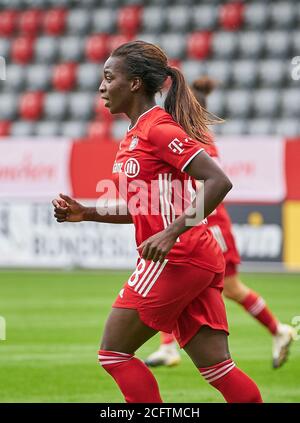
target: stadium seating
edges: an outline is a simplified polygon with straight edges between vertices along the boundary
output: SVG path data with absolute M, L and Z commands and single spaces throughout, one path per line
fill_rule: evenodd
M 75 85 L 76 79 L 76 64 L 74 63 L 63 63 L 56 65 L 54 69 L 52 81 L 54 87 L 58 90 L 64 91 L 68 91 L 72 89 Z
M 95 63 L 83 63 L 78 66 L 77 73 L 77 81 L 78 89 L 92 92 L 96 92 L 99 87 L 102 74 L 102 67 Z
M 263 89 L 258 90 L 254 93 L 253 104 L 254 111 L 257 116 L 264 117 L 273 117 L 279 114 L 279 105 L 280 97 L 279 92 L 272 89 L 268 89 Z
M 57 121 L 42 121 L 36 124 L 35 132 L 35 135 L 41 137 L 54 137 L 59 135 L 59 122 Z
M 29 92 L 27 93 L 23 93 L 19 101 L 19 110 L 20 116 L 24 119 L 33 120 L 37 120 L 41 117 L 43 110 L 43 106 L 44 94 L 40 92 Z
M 93 14 L 92 19 L 92 33 L 113 33 L 116 29 L 117 16 L 116 11 L 115 9 L 107 8 L 97 8 Z
M 17 21 L 19 14 L 16 10 L 10 9 L 12 10 L 5 10 L 1 12 L 0 13 L 0 35 L 3 36 L 9 36 L 13 34 L 15 30 L 17 25 Z
M 60 61 L 69 62 L 79 62 L 82 60 L 84 52 L 84 40 L 79 36 L 68 36 L 66 37 L 61 37 L 59 45 L 59 57 Z
M 228 111 L 233 118 L 238 118 L 236 117 L 245 118 L 250 115 L 251 107 L 251 93 L 247 90 L 242 90 L 236 89 L 238 90 L 233 90 L 228 93 L 226 97 L 226 106 Z M 227 121 L 230 122 L 230 120 Z
M 237 48 L 237 44 L 238 38 L 235 33 L 222 31 L 214 33 L 212 40 L 212 53 L 216 58 L 221 59 L 231 59 L 235 55 Z
M 36 40 L 35 47 L 35 59 L 36 61 L 44 64 L 45 63 L 55 63 L 57 59 L 58 55 L 59 44 L 57 39 L 53 37 L 47 36 L 41 36 Z
M 51 83 L 52 71 L 52 67 L 45 64 L 35 64 L 27 67 L 27 72 L 26 85 L 28 90 L 33 91 L 47 91 L 50 87 Z
M 47 94 L 46 95 L 44 102 L 44 114 L 45 118 L 51 120 L 56 121 L 64 120 L 67 114 L 69 100 L 68 96 L 64 93 L 56 92 L 51 92 Z
M 65 27 L 67 11 L 63 9 L 57 8 L 59 9 L 51 9 L 47 11 L 46 10 L 45 16 L 43 22 L 43 29 L 46 34 L 53 35 L 59 35 L 63 33 Z
M 33 122 L 19 120 L 15 122 L 14 122 L 11 127 L 10 134 L 12 137 L 30 137 L 35 135 L 35 134 L 34 130 L 35 126 Z
M 0 0 L 0 55 L 6 59 L 6 81 L 0 81 L 0 136 L 12 135 L 17 136 L 37 135 L 42 136 L 111 137 L 120 138 L 129 124 L 124 117 L 110 115 L 97 95 L 102 76 L 104 62 L 112 50 L 123 43 L 137 38 L 160 45 L 169 57 L 170 63 L 180 67 L 189 83 L 201 75 L 207 74 L 218 81 L 219 86 L 208 99 L 208 106 L 211 111 L 226 120 L 226 124 L 217 126 L 215 132 L 219 134 L 279 134 L 291 136 L 299 134 L 300 102 L 299 81 L 291 77 L 293 66 L 290 60 L 300 54 L 300 9 L 298 0 L 251 1 L 233 0 L 226 1 L 169 0 L 72 0 Z M 163 106 L 164 92 L 162 97 L 157 96 L 157 102 Z
M 162 8 L 158 7 L 147 7 L 143 9 L 141 17 L 142 25 L 143 30 L 147 33 L 148 32 L 156 33 L 161 31 L 166 21 L 166 12 L 167 11 Z
M 225 94 L 222 90 L 218 89 L 219 90 L 216 90 L 208 97 L 207 106 L 210 111 L 216 115 L 222 118 L 224 118 L 225 114 Z
M 220 6 L 220 10 L 219 19 L 221 27 L 228 30 L 236 30 L 242 26 L 243 20 L 244 4 L 239 2 L 234 2 L 232 3 L 224 4 Z
M 23 34 L 35 36 L 39 32 L 41 24 L 43 20 L 43 11 L 39 9 L 31 9 L 27 10 L 26 10 L 21 13 L 18 19 L 18 25 L 19 31 Z
M 251 88 L 255 86 L 257 78 L 257 65 L 254 61 L 248 60 L 238 60 L 233 63 L 232 68 L 232 83 L 238 87 Z
M 4 86 L 4 90 L 9 92 L 12 91 L 16 92 L 16 93 L 23 90 L 25 86 L 26 82 L 27 67 L 12 63 L 12 64 L 7 65 L 6 72 L 6 80 Z
M 206 74 L 211 76 L 214 79 L 219 82 L 222 86 L 226 86 L 230 81 L 231 75 L 231 71 L 232 71 L 230 63 L 227 61 L 216 60 L 212 60 L 207 63 L 206 68 Z
M 269 14 L 268 16 L 268 11 L 269 5 L 265 2 L 260 2 L 256 1 L 258 2 L 249 3 L 245 9 L 244 12 L 244 20 L 245 26 L 251 29 L 257 29 L 255 30 L 263 29 L 267 26 L 268 20 Z
M 11 123 L 10 121 L 0 121 L 0 136 L 3 137 L 8 136 L 10 135 L 10 131 Z
M 208 57 L 210 53 L 211 49 L 211 33 L 209 32 L 203 31 L 205 32 L 195 32 L 188 35 L 187 42 L 187 54 L 189 58 L 198 59 L 204 59 Z
M 138 31 L 140 26 L 141 16 L 141 10 L 139 6 L 133 6 L 127 6 L 118 10 L 117 17 L 117 28 L 119 32 L 123 34 L 127 34 L 131 36 L 134 36 Z
M 106 34 L 94 34 L 87 38 L 85 42 L 85 55 L 87 59 L 87 60 L 98 63 L 102 61 L 107 57 L 108 51 L 107 45 L 108 37 Z
M 206 72 L 206 66 L 204 62 L 197 60 L 185 60 L 182 64 L 181 68 L 188 83 L 191 83 L 201 75 L 204 75 Z
M 18 98 L 19 96 L 14 93 L 2 93 L 0 97 L 0 120 L 8 120 L 10 121 L 17 117 L 18 102 Z
M 268 119 L 259 118 L 257 119 L 252 119 L 248 121 L 248 133 L 251 135 L 266 135 L 270 134 L 273 130 L 273 125 L 272 120 Z
M 26 64 L 30 62 L 32 58 L 34 50 L 33 45 L 35 40 L 28 36 L 20 36 L 13 39 L 13 40 L 11 44 L 11 58 L 13 62 L 21 64 Z
M 279 135 L 282 135 L 288 137 L 292 137 L 300 133 L 299 120 L 288 119 L 284 119 L 279 121 L 274 122 L 275 128 L 275 133 Z
M 89 10 L 82 8 L 75 9 L 70 11 L 68 14 L 66 22 L 66 26 L 68 33 L 76 35 L 85 35 L 88 31 L 91 24 L 91 13 Z
M 87 123 L 83 121 L 67 121 L 63 123 L 62 123 L 60 135 L 67 138 L 71 138 L 75 139 L 77 138 L 81 138 L 85 136 L 87 132 Z
M 196 5 L 192 8 L 191 19 L 195 30 L 204 31 L 209 31 L 214 30 L 217 24 L 218 18 L 218 11 L 215 5 L 207 4 Z

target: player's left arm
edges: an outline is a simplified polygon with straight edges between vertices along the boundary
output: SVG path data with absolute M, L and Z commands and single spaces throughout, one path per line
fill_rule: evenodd
M 211 213 L 222 201 L 232 187 L 232 183 L 223 171 L 207 153 L 201 148 L 201 144 L 196 141 L 189 138 L 183 130 L 173 125 L 166 125 L 155 128 L 152 132 L 152 138 L 155 154 L 163 160 L 182 170 L 197 180 L 204 182 L 201 186 L 201 189 L 197 190 L 196 196 L 191 206 L 180 216 L 171 223 L 167 228 L 144 241 L 138 248 L 141 252 L 142 257 L 145 259 L 162 262 L 180 235 L 199 223 Z
M 163 262 L 166 256 L 173 246 L 179 236 L 199 223 L 213 211 L 222 201 L 232 187 L 232 183 L 222 170 L 210 157 L 205 151 L 200 151 L 187 166 L 185 170 L 189 175 L 196 179 L 204 182 L 199 190 L 197 190 L 196 196 L 191 206 L 180 216 L 171 223 L 167 228 L 144 241 L 139 247 L 141 254 L 144 259 Z
M 232 188 L 232 183 L 219 165 L 204 151 L 202 151 L 189 163 L 184 171 L 194 178 L 199 181 L 204 182 L 204 185 L 200 184 L 200 191 L 204 188 L 204 217 L 207 217 L 223 200 L 227 194 Z

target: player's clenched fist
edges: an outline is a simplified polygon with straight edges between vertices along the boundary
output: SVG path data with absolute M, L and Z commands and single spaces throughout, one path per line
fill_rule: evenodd
M 79 222 L 84 220 L 84 214 L 86 207 L 76 201 L 68 196 L 63 194 L 59 194 L 59 197 L 53 200 L 52 203 L 54 207 L 54 216 L 59 223 L 66 222 Z

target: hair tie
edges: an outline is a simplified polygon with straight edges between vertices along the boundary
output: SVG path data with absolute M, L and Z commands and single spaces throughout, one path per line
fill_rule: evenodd
M 167 66 L 166 70 L 167 74 L 167 75 L 172 76 L 173 75 L 172 68 L 173 67 Z

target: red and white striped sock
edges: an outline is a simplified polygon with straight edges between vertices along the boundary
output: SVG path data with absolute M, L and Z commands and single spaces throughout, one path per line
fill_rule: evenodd
M 263 298 L 253 291 L 250 291 L 244 300 L 240 304 L 256 319 L 268 329 L 274 336 L 277 332 L 278 322 L 269 309 L 266 304 Z
M 227 360 L 210 367 L 203 368 L 199 368 L 201 375 L 214 387 L 221 392 L 225 400 L 229 403 L 259 403 L 263 402 L 258 388 L 256 385 L 246 374 L 236 367 L 231 358 Z
M 161 344 L 170 344 L 176 341 L 175 340 L 175 339 L 172 333 L 171 334 L 164 332 L 159 333 L 161 334 Z
M 103 368 L 114 378 L 124 396 L 126 403 L 160 403 L 162 402 L 159 391 L 158 385 L 153 375 L 146 365 L 131 354 L 122 353 L 113 351 L 99 350 L 98 355 L 98 359 Z

